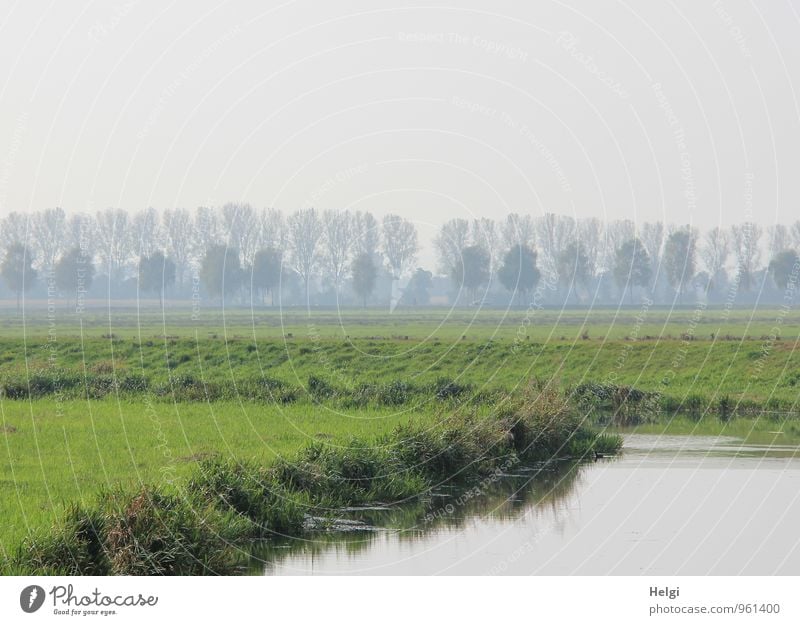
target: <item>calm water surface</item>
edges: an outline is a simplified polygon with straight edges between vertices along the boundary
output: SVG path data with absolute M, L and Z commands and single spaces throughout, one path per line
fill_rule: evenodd
M 496 482 L 480 486 L 480 496 L 465 498 L 462 492 L 438 491 L 427 504 L 381 509 L 354 509 L 343 512 L 342 531 L 314 533 L 304 539 L 271 542 L 254 550 L 250 562 L 251 573 L 272 575 L 353 574 L 427 575 L 431 574 L 658 575 L 800 574 L 800 449 L 794 446 L 751 446 L 729 437 L 654 436 L 626 434 L 623 455 L 590 463 L 569 463 L 520 469 Z

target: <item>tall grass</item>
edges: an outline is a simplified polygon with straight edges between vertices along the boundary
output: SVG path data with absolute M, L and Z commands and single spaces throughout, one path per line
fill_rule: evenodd
M 164 493 L 157 487 L 148 487 L 133 493 L 107 492 L 100 495 L 95 505 L 88 507 L 73 506 L 61 523 L 52 529 L 24 542 L 13 557 L 3 564 L 3 574 L 94 575 L 194 575 L 226 570 L 232 561 L 228 541 L 238 538 L 241 528 L 234 517 L 222 513 L 200 500 L 193 500 L 184 496 Z

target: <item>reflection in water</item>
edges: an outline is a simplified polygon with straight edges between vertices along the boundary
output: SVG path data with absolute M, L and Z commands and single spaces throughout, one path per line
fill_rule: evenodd
M 302 539 L 266 542 L 253 549 L 248 567 L 254 574 L 641 574 L 664 575 L 800 574 L 800 545 L 796 529 L 800 524 L 800 449 L 789 445 L 745 445 L 729 437 L 648 436 L 627 434 L 623 456 L 592 463 L 556 463 L 521 470 L 472 491 L 446 488 L 411 506 L 344 510 L 340 531 L 310 533 Z
M 253 549 L 249 567 L 252 573 L 276 574 L 289 572 L 281 569 L 282 561 L 308 562 L 308 570 L 295 570 L 296 573 L 314 573 L 314 560 L 322 555 L 340 557 L 352 556 L 388 539 L 401 545 L 405 542 L 414 541 L 441 530 L 455 530 L 478 517 L 491 518 L 500 521 L 511 521 L 532 510 L 548 510 L 554 515 L 563 507 L 559 504 L 572 492 L 581 472 L 588 465 L 570 461 L 545 463 L 534 467 L 516 467 L 512 473 L 500 475 L 499 479 L 483 480 L 471 487 L 443 486 L 428 497 L 415 503 L 392 507 L 378 506 L 344 509 L 336 530 L 314 532 L 302 538 L 270 540 Z

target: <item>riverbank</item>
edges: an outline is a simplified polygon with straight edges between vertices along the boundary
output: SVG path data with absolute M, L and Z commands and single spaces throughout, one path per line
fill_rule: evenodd
M 254 402 L 188 402 L 177 404 L 142 401 L 119 401 L 110 398 L 88 402 L 52 400 L 1 402 L 0 439 L 3 443 L 0 488 L 0 555 L 10 556 L 16 546 L 32 532 L 57 525 L 70 505 L 94 506 L 98 487 L 134 492 L 146 484 L 159 484 L 167 494 L 178 492 L 178 486 L 191 480 L 201 462 L 220 455 L 234 462 L 271 467 L 279 458 L 293 458 L 310 443 L 347 447 L 351 438 L 374 442 L 409 424 L 424 430 L 436 427 L 450 412 L 466 411 L 481 417 L 492 417 L 490 406 L 463 406 L 456 400 L 413 406 L 338 409 L 329 403 L 280 405 Z M 585 422 L 597 430 L 659 434 L 731 435 L 750 443 L 800 443 L 800 420 L 770 413 L 754 417 L 737 417 L 724 421 L 714 414 L 694 416 L 659 413 L 655 421 L 621 428 L 613 412 L 574 410 Z
M 734 436 L 625 433 L 623 453 L 592 462 L 535 464 L 516 468 L 502 480 L 479 490 L 481 496 L 469 497 L 472 491 L 444 490 L 437 495 L 433 509 L 364 507 L 348 510 L 340 531 L 313 534 L 301 540 L 288 539 L 257 544 L 248 554 L 249 572 L 255 575 L 567 575 L 797 575 L 800 571 L 800 553 L 796 547 L 796 528 L 800 505 L 796 487 L 800 476 L 800 445 L 747 443 Z
M 621 447 L 621 437 L 596 433 L 586 428 L 560 393 L 542 387 L 503 402 L 490 416 L 462 410 L 440 415 L 436 422 L 419 424 L 412 420 L 375 439 L 353 438 L 341 445 L 322 441 L 308 445 L 293 459 L 280 458 L 269 464 L 233 461 L 216 456 L 202 460 L 188 478 L 169 489 L 162 485 L 145 486 L 134 491 L 112 490 L 100 493 L 92 504 L 73 505 L 51 530 L 36 532 L 6 558 L 2 566 L 3 574 L 177 574 L 194 575 L 234 571 L 235 545 L 274 535 L 302 536 L 309 518 L 323 518 L 339 507 L 379 502 L 393 504 L 414 501 L 438 484 L 457 483 L 507 470 L 519 463 L 561 458 L 581 458 L 598 453 L 613 453 Z

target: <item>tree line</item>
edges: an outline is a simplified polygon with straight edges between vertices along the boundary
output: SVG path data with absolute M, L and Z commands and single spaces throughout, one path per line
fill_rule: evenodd
M 421 246 L 415 223 L 395 213 L 378 219 L 369 212 L 307 208 L 286 214 L 273 208 L 258 210 L 248 204 L 230 203 L 218 208 L 147 210 L 134 213 L 114 209 L 67 215 L 61 208 L 49 209 L 30 214 L 11 213 L 0 220 L 0 241 L 3 251 L 0 274 L 7 289 L 18 297 L 36 287 L 50 295 L 75 299 L 90 291 L 101 275 L 111 297 L 125 285 L 163 300 L 164 296 L 182 297 L 199 288 L 214 301 L 245 301 L 266 304 L 290 293 L 295 303 L 348 302 L 364 305 L 383 297 L 407 305 L 426 305 L 437 292 L 440 303 L 529 303 L 535 292 L 577 304 L 626 298 L 630 303 L 639 292 L 666 302 L 682 301 L 688 292 L 706 298 L 720 298 L 732 287 L 745 294 L 767 284 L 775 291 L 793 287 L 797 278 L 800 223 L 763 227 L 753 221 L 702 232 L 692 226 L 625 220 L 580 219 L 549 213 L 539 216 L 513 213 L 500 219 L 452 219 L 441 225 L 433 243 L 438 266 L 427 270 L 417 265 Z

